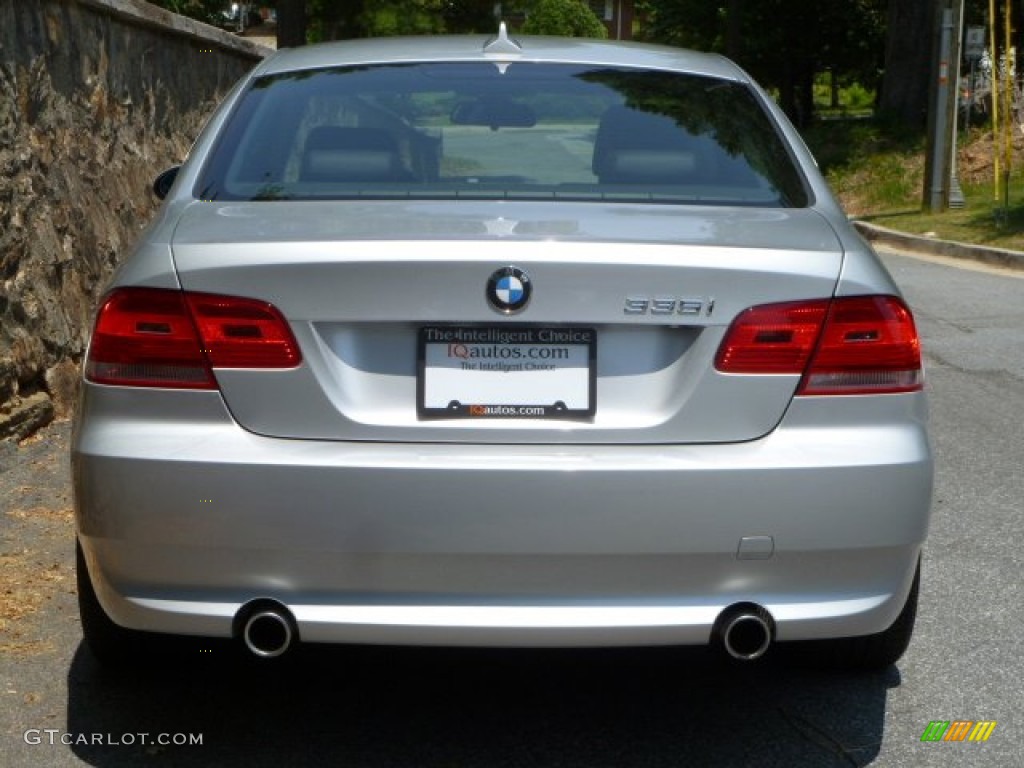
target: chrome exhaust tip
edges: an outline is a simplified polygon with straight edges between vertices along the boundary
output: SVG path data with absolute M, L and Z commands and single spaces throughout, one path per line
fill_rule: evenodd
M 753 661 L 762 657 L 769 649 L 774 639 L 774 622 L 768 611 L 762 607 L 754 604 L 746 604 L 732 607 L 723 611 L 716 623 L 718 636 L 721 646 L 730 657 L 743 661 Z
M 291 617 L 285 609 L 272 607 L 259 607 L 247 616 L 242 627 L 242 638 L 246 647 L 253 655 L 263 658 L 276 658 L 287 652 L 296 636 Z

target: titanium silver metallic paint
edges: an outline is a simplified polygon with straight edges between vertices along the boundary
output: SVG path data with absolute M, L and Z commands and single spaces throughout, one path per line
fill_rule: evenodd
M 862 636 L 885 631 L 905 607 L 928 526 L 933 474 L 924 393 L 794 397 L 800 376 L 721 374 L 712 359 L 734 317 L 754 305 L 838 296 L 898 295 L 897 287 L 834 201 L 799 137 L 768 97 L 751 85 L 790 147 L 813 201 L 805 208 L 712 207 L 593 202 L 416 200 L 201 202 L 192 189 L 247 81 L 222 104 L 197 142 L 156 218 L 111 286 L 144 286 L 260 298 L 282 311 L 303 352 L 302 365 L 285 370 L 217 369 L 215 392 L 83 384 L 72 446 L 77 529 L 99 603 L 115 624 L 139 630 L 227 637 L 240 608 L 256 600 L 275 600 L 292 612 L 301 641 L 478 645 L 559 646 L 707 643 L 721 611 L 739 602 L 761 605 L 770 613 L 778 641 Z M 597 415 L 585 423 L 536 420 L 416 420 L 416 332 L 421 325 L 505 323 L 481 294 L 484 279 L 513 263 L 543 287 L 510 322 L 598 328 Z M 747 75 L 721 57 L 647 46 L 524 37 L 522 53 L 485 54 L 481 37 L 362 41 L 281 51 L 248 77 L 331 66 L 408 61 L 561 61 L 691 72 L 747 84 Z M 739 557 L 742 540 L 770 536 L 775 549 L 765 558 Z

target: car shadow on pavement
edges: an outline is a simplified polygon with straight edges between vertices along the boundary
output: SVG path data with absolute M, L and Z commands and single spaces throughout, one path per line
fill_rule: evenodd
M 880 674 L 848 675 L 802 668 L 778 651 L 756 664 L 725 664 L 705 649 L 529 650 L 427 649 L 364 647 L 301 648 L 280 662 L 243 658 L 230 643 L 201 643 L 190 660 L 180 654 L 151 658 L 118 675 L 99 668 L 86 647 L 79 646 L 68 673 L 68 734 L 75 757 L 96 767 L 159 764 L 182 766 L 439 766 L 587 766 L 861 766 L 874 761 L 882 741 L 887 690 L 901 684 L 897 667 Z

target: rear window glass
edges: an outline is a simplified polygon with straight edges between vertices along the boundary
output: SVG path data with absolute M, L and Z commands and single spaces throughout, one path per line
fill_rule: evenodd
M 409 64 L 350 67 L 280 74 L 256 79 L 235 108 L 195 189 L 196 197 L 208 200 L 351 199 L 355 198 L 608 200 L 784 207 L 807 206 L 807 195 L 800 175 L 773 123 L 753 93 L 743 84 L 672 72 L 574 65 L 489 62 Z

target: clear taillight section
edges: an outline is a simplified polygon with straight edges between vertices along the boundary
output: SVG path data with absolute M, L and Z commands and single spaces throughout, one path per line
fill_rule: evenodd
M 245 298 L 147 288 L 120 288 L 106 298 L 99 311 L 85 367 L 86 379 L 96 383 L 126 386 L 201 389 L 217 389 L 212 368 L 242 368 L 275 369 L 296 367 L 301 361 L 301 353 L 287 322 L 277 309 L 267 302 Z
M 717 353 L 715 365 L 720 372 L 742 374 L 780 374 L 803 375 L 797 395 L 839 395 L 907 392 L 921 389 L 923 384 L 919 339 L 911 312 L 902 300 L 893 296 L 861 296 L 757 306 L 744 310 L 732 324 Z

